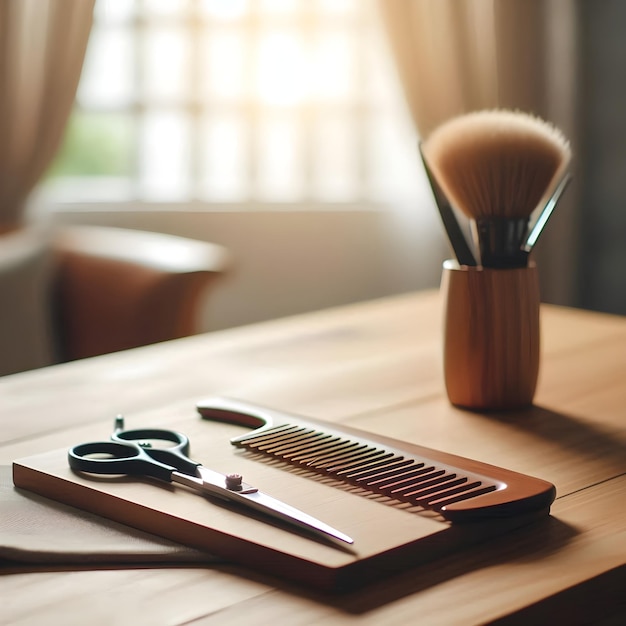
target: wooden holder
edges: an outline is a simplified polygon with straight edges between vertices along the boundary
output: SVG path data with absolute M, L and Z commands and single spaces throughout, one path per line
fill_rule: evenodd
M 460 266 L 454 261 L 444 261 L 441 286 L 445 301 L 444 328 L 444 375 L 448 397 L 452 404 L 472 409 L 497 410 L 520 408 L 532 403 L 538 378 L 540 349 L 539 305 L 540 301 L 537 267 L 531 262 L 528 267 L 506 269 Z

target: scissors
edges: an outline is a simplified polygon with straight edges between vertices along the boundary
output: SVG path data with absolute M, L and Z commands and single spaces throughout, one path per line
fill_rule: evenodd
M 84 443 L 72 447 L 68 452 L 69 467 L 77 471 L 99 474 L 119 474 L 148 476 L 162 481 L 181 484 L 205 494 L 243 505 L 271 516 L 324 538 L 349 544 L 354 543 L 352 538 L 319 520 L 271 496 L 244 482 L 240 474 L 225 475 L 207 468 L 189 458 L 189 439 L 183 434 L 172 430 L 152 428 L 125 430 L 123 416 L 116 416 L 115 427 L 110 441 Z M 149 440 L 165 441 L 174 444 L 167 447 L 153 447 Z

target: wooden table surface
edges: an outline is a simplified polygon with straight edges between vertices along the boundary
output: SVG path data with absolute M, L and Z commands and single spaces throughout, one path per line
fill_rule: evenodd
M 0 379 L 0 464 L 94 438 L 120 412 L 140 424 L 156 420 L 165 427 L 169 412 L 194 411 L 195 401 L 210 395 L 225 395 L 351 426 L 476 459 L 546 479 L 558 487 L 550 518 L 348 594 L 326 595 L 255 574 L 235 566 L 103 569 L 66 571 L 2 564 L 0 571 L 0 624 L 341 624 L 356 621 L 368 624 L 581 623 L 626 624 L 626 318 L 548 306 L 542 308 L 542 356 L 539 387 L 532 409 L 504 414 L 486 414 L 455 409 L 446 399 L 441 372 L 441 301 L 437 292 L 424 292 L 295 317 L 181 340 L 11 376 Z

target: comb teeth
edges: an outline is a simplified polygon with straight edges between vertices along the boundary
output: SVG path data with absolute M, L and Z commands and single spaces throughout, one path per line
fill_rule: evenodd
M 254 428 L 251 432 L 231 438 L 231 444 L 245 449 L 252 454 L 274 458 L 350 485 L 355 485 L 364 493 L 380 494 L 418 507 L 435 511 L 448 521 L 455 523 L 524 515 L 547 515 L 556 495 L 555 486 L 544 480 L 464 457 L 370 433 L 342 425 L 331 425 L 319 419 L 302 417 L 230 398 L 209 398 L 196 405 L 203 418 Z
M 470 472 L 462 473 L 455 469 L 407 454 L 399 454 L 360 440 L 354 440 L 308 427 L 290 424 L 283 424 L 237 438 L 235 445 L 260 454 L 264 454 L 342 481 L 388 497 L 430 510 L 439 511 L 447 505 L 494 491 L 501 486 L 495 481 L 491 481 Z

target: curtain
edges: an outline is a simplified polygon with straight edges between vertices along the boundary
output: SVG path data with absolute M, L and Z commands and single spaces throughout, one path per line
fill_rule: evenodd
M 575 4 L 569 0 L 380 0 L 379 5 L 391 50 L 417 132 L 423 137 L 448 118 L 474 110 L 494 108 L 513 108 L 536 114 L 556 124 L 569 138 L 576 153 L 574 79 L 576 67 L 576 39 Z M 544 300 L 571 305 L 576 297 L 575 270 L 578 213 L 575 200 L 577 186 L 574 182 L 561 202 L 535 253 L 540 269 Z
M 92 21 L 94 0 L 0 0 L 0 233 L 18 229 L 23 222 L 25 203 L 32 189 L 44 173 L 58 148 L 74 101 Z

